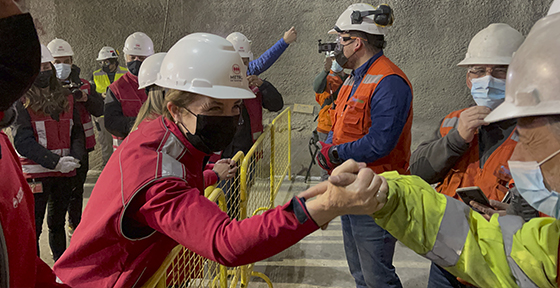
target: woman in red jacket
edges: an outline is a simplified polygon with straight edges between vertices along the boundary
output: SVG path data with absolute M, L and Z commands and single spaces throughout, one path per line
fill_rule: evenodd
M 39 248 L 39 242 L 45 211 L 48 205 L 47 221 L 49 229 L 49 243 L 55 262 L 66 249 L 65 222 L 65 216 L 73 185 L 73 181 L 71 177 L 76 175 L 76 168 L 80 167 L 79 161 L 85 152 L 85 136 L 77 109 L 74 109 L 74 100 L 69 90 L 62 88 L 56 77 L 53 65 L 49 62 L 53 59 L 47 48 L 42 44 L 42 60 L 40 72 L 32 86 L 20 101 L 16 102 L 16 107 L 18 114 L 14 127 L 14 147 L 19 152 L 23 173 L 33 190 L 35 202 L 35 224 L 37 243 L 37 254 L 40 255 Z
M 204 183 L 203 175 L 204 159 L 213 152 L 222 150 L 232 139 L 239 122 L 241 101 L 255 96 L 248 88 L 245 68 L 240 57 L 227 40 L 212 34 L 195 33 L 183 38 L 172 47 L 165 58 L 156 85 L 169 89 L 165 96 L 164 116 L 142 123 L 137 130 L 131 132 L 111 158 L 98 180 L 83 214 L 82 223 L 76 230 L 69 248 L 54 266 L 55 273 L 65 283 L 72 287 L 131 287 L 141 285 L 155 272 L 171 249 L 179 243 L 194 252 L 224 265 L 235 266 L 251 263 L 267 258 L 287 248 L 339 215 L 347 213 L 369 213 L 376 205 L 373 199 L 381 184 L 372 182 L 373 172 L 351 161 L 334 174 L 345 171 L 360 172 L 355 187 L 343 189 L 323 183 L 305 192 L 284 205 L 242 221 L 232 220 L 203 195 Z M 305 198 L 324 193 L 316 199 L 306 203 Z

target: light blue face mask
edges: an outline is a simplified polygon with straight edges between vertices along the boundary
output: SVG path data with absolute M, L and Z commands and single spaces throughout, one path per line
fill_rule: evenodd
M 488 75 L 480 78 L 475 78 L 471 80 L 472 86 L 471 90 L 471 94 L 478 106 L 484 106 L 488 107 L 493 110 L 502 103 L 504 102 L 505 94 L 505 79 L 499 79 Z
M 56 63 L 58 64 L 54 64 L 56 71 L 57 78 L 61 80 L 64 80 L 68 78 L 71 72 L 71 66 L 70 64 L 60 63 Z
M 336 73 L 341 72 L 343 69 L 343 67 L 339 65 L 337 61 L 333 59 L 332 61 L 331 70 Z
M 544 184 L 544 180 L 540 166 L 544 163 L 560 153 L 560 149 L 542 161 L 538 163 L 535 161 L 508 161 L 510 171 L 515 182 L 515 185 L 522 197 L 532 206 L 539 211 L 557 219 L 560 219 L 560 210 L 559 193 L 555 191 L 549 191 Z

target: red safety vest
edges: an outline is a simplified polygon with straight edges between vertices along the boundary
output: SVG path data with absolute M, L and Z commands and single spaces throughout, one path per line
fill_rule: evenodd
M 408 79 L 402 70 L 401 70 L 385 56 L 381 56 L 372 64 L 367 73 L 351 98 L 349 98 L 354 82 L 353 76 L 348 77 L 340 91 L 335 105 L 335 109 L 331 109 L 331 116 L 333 123 L 333 144 L 336 145 L 355 141 L 362 138 L 368 133 L 371 126 L 371 117 L 370 100 L 378 84 L 381 80 L 390 75 L 397 75 L 404 79 L 410 87 L 412 92 L 412 87 Z M 406 123 L 396 146 L 388 155 L 368 165 L 374 172 L 379 173 L 395 170 L 402 174 L 408 174 L 409 161 L 411 153 L 410 149 L 411 141 L 411 131 L 413 115 L 412 106 L 412 102 Z
M 318 118 L 317 131 L 323 133 L 328 133 L 332 128 L 332 123 L 331 119 L 330 110 L 332 106 L 332 103 L 323 106 L 323 104 L 327 98 L 332 97 L 332 94 L 343 84 L 341 77 L 338 76 L 331 70 L 327 78 L 327 82 L 325 90 L 323 93 L 315 93 L 316 100 L 319 105 L 321 105 L 321 108 L 318 114 Z
M 142 105 L 148 99 L 144 89 L 138 89 L 139 86 L 138 81 L 138 77 L 133 75 L 129 71 L 127 73 L 109 86 L 113 94 L 120 103 L 122 108 L 123 115 L 127 117 L 135 117 L 137 116 Z M 113 136 L 113 148 L 116 149 L 122 142 L 124 138 Z
M 71 141 L 71 136 L 73 124 L 73 116 L 74 102 L 72 94 L 68 96 L 69 109 L 59 115 L 59 121 L 52 119 L 50 115 L 46 115 L 41 112 L 36 112 L 29 108 L 27 110 L 30 116 L 33 129 L 36 141 L 41 145 L 57 155 L 64 156 L 70 155 Z M 25 178 L 30 179 L 48 177 L 68 177 L 75 176 L 76 170 L 68 173 L 62 173 L 56 170 L 52 170 L 44 167 L 27 158 L 20 156 L 22 168 Z
M 77 229 L 73 235 L 71 244 L 64 254 L 55 264 L 54 269 L 57 276 L 66 284 L 72 287 L 132 287 L 137 283 L 142 284 L 157 270 L 167 255 L 178 243 L 169 237 L 148 227 L 138 227 L 128 221 L 124 216 L 129 205 L 137 193 L 154 182 L 163 178 L 182 179 L 200 191 L 204 191 L 204 184 L 202 167 L 205 154 L 192 146 L 181 133 L 177 126 L 167 119 L 160 117 L 154 120 L 142 123 L 139 129 L 130 134 L 121 145 L 123 148 L 117 151 L 119 157 L 111 157 L 94 189 L 99 195 L 90 199 L 84 213 L 80 227 L 88 227 L 82 230 Z M 105 207 L 92 212 L 88 207 Z M 96 265 L 100 263 L 113 263 L 110 265 Z
M 78 109 L 85 134 L 85 139 L 86 149 L 88 152 L 94 150 L 95 145 L 96 141 L 93 128 L 93 121 L 91 115 L 87 110 L 82 102 L 76 102 L 76 108 Z M 91 86 L 89 82 L 84 79 L 80 79 L 84 84 L 79 88 L 89 96 L 91 92 Z
M 509 172 L 508 160 L 510 158 L 517 143 L 517 132 L 514 130 L 508 139 L 497 148 L 485 162 L 483 169 L 480 168 L 479 144 L 478 132 L 467 151 L 447 174 L 442 182 L 437 185 L 436 190 L 439 192 L 458 199 L 458 195 L 456 195 L 456 190 L 461 187 L 478 186 L 489 199 L 501 201 L 507 192 L 509 184 L 512 178 Z M 440 133 L 442 137 L 446 136 L 450 131 L 458 126 L 460 114 L 468 108 L 456 111 L 447 115 L 440 126 Z

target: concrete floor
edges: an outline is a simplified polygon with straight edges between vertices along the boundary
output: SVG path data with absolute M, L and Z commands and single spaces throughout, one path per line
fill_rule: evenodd
M 320 230 L 308 236 L 298 243 L 286 250 L 266 260 L 256 263 L 254 270 L 266 274 L 274 284 L 274 288 L 294 288 L 298 287 L 305 288 L 332 287 L 355 287 L 354 281 L 349 272 L 344 252 L 340 219 L 338 218 L 331 222 L 326 230 Z M 428 274 L 430 265 L 429 261 L 417 255 L 399 242 L 396 248 L 394 259 L 394 264 L 404 288 L 427 287 Z M 312 182 L 308 184 L 299 181 L 293 182 L 285 180 L 276 199 L 276 204 L 280 205 L 288 201 L 294 195 L 306 189 L 317 182 Z M 40 238 L 41 256 L 51 267 L 53 263 L 48 243 L 46 223 L 43 225 L 43 233 Z M 99 173 L 92 172 L 88 177 L 84 199 L 84 208 Z M 261 288 L 268 287 L 260 278 L 253 277 L 249 287 Z

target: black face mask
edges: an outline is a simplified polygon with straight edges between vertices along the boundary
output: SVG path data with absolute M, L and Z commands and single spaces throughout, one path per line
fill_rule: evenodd
M 197 114 L 197 115 L 187 109 L 186 110 L 197 117 L 197 125 L 195 134 L 191 134 L 185 126 L 180 122 L 179 122 L 187 132 L 186 137 L 189 142 L 197 149 L 207 154 L 222 151 L 231 143 L 237 130 L 240 115 L 230 116 L 213 116 Z
M 37 77 L 34 81 L 34 85 L 40 88 L 45 88 L 49 86 L 51 77 L 52 77 L 52 70 L 48 70 L 48 71 L 40 71 Z
M 130 73 L 136 76 L 138 76 L 140 65 L 141 67 L 142 61 L 136 60 L 135 61 L 127 62 L 127 67 Z
M 334 54 L 335 52 L 335 59 L 338 64 L 344 68 L 348 68 L 343 66 L 347 63 L 348 59 L 344 54 L 344 49 L 345 45 L 339 44 L 335 47 Z M 350 56 L 351 57 L 353 54 Z M 347 45 L 349 45 L 348 43 Z

